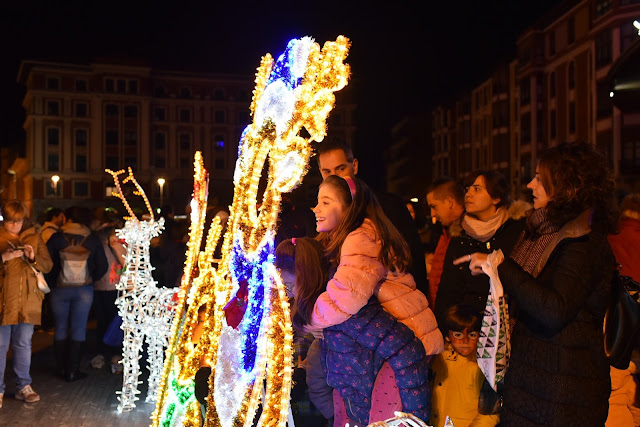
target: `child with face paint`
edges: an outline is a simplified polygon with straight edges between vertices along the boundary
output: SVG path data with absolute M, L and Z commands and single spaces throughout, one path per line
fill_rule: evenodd
M 499 415 L 483 415 L 478 412 L 478 404 L 483 382 L 485 378 L 476 361 L 476 351 L 480 333 L 481 319 L 479 314 L 472 306 L 457 305 L 450 308 L 447 312 L 442 327 L 447 333 L 445 351 L 435 357 L 431 370 L 433 376 L 432 411 L 429 425 L 436 427 L 444 426 L 447 415 L 451 418 L 455 426 L 495 426 L 499 420 Z

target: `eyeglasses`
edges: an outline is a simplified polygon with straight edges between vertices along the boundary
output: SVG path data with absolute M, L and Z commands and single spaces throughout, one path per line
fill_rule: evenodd
M 469 339 L 471 340 L 475 340 L 479 339 L 479 332 L 475 331 L 469 332 L 468 333 L 456 331 L 451 331 L 451 335 L 454 339 L 458 340 L 462 340 L 465 336 Z
M 483 190 L 486 190 L 486 188 L 482 186 L 478 185 L 471 185 L 466 187 L 465 188 L 465 192 L 470 192 L 468 191 L 473 190 L 474 193 L 477 193 Z
M 24 219 L 18 219 L 16 220 L 6 220 L 5 223 L 8 224 L 14 225 L 17 224 L 22 224 L 24 221 Z

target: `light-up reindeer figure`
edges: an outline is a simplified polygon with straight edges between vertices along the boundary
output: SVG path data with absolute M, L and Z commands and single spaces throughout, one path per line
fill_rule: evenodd
M 123 228 L 116 231 L 117 236 L 125 240 L 127 250 L 123 272 L 117 285 L 119 296 L 116 301 L 122 321 L 121 327 L 124 332 L 123 347 L 123 386 L 121 391 L 117 392 L 119 401 L 118 410 L 122 412 L 133 409 L 137 400 L 140 370 L 139 361 L 142 352 L 143 338 L 148 344 L 148 367 L 150 372 L 148 383 L 147 402 L 155 401 L 162 371 L 164 351 L 170 331 L 174 308 L 177 300 L 174 296 L 178 289 L 159 288 L 152 276 L 153 267 L 151 266 L 149 251 L 151 239 L 160 235 L 164 226 L 164 218 L 154 221 L 154 216 L 146 195 L 129 168 L 127 177 L 122 180 L 122 185 L 131 182 L 135 187 L 133 194 L 142 197 L 149 212 L 149 220 L 139 220 L 126 200 L 119 178 L 125 171 L 114 172 L 110 170 L 106 170 L 113 177 L 117 191 L 112 194 L 121 199 L 129 215 Z
M 341 36 L 334 42 L 327 42 L 322 49 L 308 37 L 290 41 L 285 52 L 276 61 L 267 53 L 258 69 L 252 105 L 253 121 L 242 133 L 234 177 L 234 197 L 222 250 L 222 259 L 215 269 L 208 261 L 220 235 L 219 223 L 213 222 L 207 240 L 207 248 L 198 258 L 198 275 L 192 279 L 191 273 L 195 267 L 194 257 L 188 257 L 182 288 L 190 291 L 182 294 L 177 309 L 162 380 L 161 391 L 153 417 L 153 425 L 200 425 L 199 404 L 188 396 L 195 374 L 203 359 L 211 368 L 205 426 L 251 426 L 258 406 L 264 396 L 263 409 L 258 426 L 284 426 L 287 421 L 292 368 L 292 333 L 288 301 L 282 281 L 274 266 L 274 239 L 282 194 L 290 191 L 302 181 L 312 154 L 311 141 L 322 141 L 326 132 L 326 119 L 335 102 L 333 93 L 346 85 L 350 68 L 344 63 L 349 47 L 348 39 Z M 248 306 L 237 331 L 227 326 L 223 309 L 243 281 L 248 284 Z M 206 315 L 201 336 L 195 349 L 192 340 L 198 310 L 204 309 Z M 258 204 L 258 188 L 262 172 L 268 161 L 268 173 L 266 187 Z M 192 217 L 191 237 L 196 230 Z

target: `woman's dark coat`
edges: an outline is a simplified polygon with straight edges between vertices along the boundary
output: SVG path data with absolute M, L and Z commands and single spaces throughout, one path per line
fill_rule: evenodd
M 605 234 L 590 230 L 588 211 L 565 225 L 545 250 L 532 275 L 526 272 L 511 259 L 506 259 L 498 268 L 499 276 L 506 292 L 519 308 L 519 314 L 511 339 L 511 358 L 505 379 L 504 403 L 501 421 L 503 426 L 603 426 L 608 415 L 608 400 L 611 388 L 609 363 L 605 357 L 603 345 L 603 321 L 610 297 L 612 276 L 614 271 L 614 259 Z
M 453 261 L 458 258 L 474 253 L 479 252 L 488 254 L 498 249 L 502 250 L 505 258 L 509 256 L 519 237 L 525 225 L 524 212 L 518 205 L 518 209 L 509 209 L 510 218 L 500 226 L 493 236 L 486 243 L 473 239 L 462 230 L 458 234 L 453 236 L 449 244 L 445 257 L 441 281 L 438 289 L 435 307 L 433 309 L 437 322 L 444 334 L 445 319 L 447 310 L 452 306 L 458 304 L 463 304 L 473 306 L 480 313 L 484 312 L 489 291 L 489 278 L 484 274 L 475 276 L 471 275 L 468 262 L 454 266 Z

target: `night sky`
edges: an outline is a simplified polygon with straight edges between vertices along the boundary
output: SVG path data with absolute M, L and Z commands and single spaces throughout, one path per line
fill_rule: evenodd
M 15 82 L 20 59 L 36 59 L 58 61 L 90 61 L 96 57 L 132 58 L 152 66 L 177 70 L 243 74 L 252 79 L 261 57 L 268 51 L 275 56 L 281 53 L 289 39 L 309 35 L 321 44 L 341 34 L 351 38 L 352 46 L 348 60 L 352 68 L 352 91 L 358 106 L 355 154 L 360 158 L 362 176 L 374 186 L 382 184 L 382 149 L 388 144 L 390 128 L 404 115 L 429 110 L 438 103 L 451 98 L 486 78 L 494 65 L 514 56 L 516 36 L 557 4 L 559 0 L 433 1 L 334 1 L 302 2 L 202 1 L 150 2 L 137 0 L 104 2 L 68 0 L 58 1 L 5 1 L 0 8 L 0 36 L 3 58 L 0 73 L 0 146 L 10 146 L 24 138 L 21 129 L 23 117 L 20 105 L 23 92 Z

